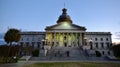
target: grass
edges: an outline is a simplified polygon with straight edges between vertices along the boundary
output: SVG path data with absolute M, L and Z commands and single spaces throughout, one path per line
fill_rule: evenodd
M 45 62 L 47 63 L 36 63 L 28 65 L 22 66 L 25 67 L 120 67 L 120 64 L 114 63 L 104 63 L 90 62 L 47 62 L 49 63 Z

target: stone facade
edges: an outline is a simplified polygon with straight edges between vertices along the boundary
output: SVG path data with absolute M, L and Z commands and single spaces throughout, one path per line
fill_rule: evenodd
M 40 54 L 45 54 L 44 56 L 50 55 L 49 56 L 52 54 L 55 54 L 55 56 L 57 52 L 60 53 L 64 54 L 63 55 L 67 52 L 70 52 L 70 55 L 74 57 L 79 57 L 79 55 L 83 56 L 85 56 L 80 54 L 84 54 L 84 50 L 88 55 L 95 55 L 95 51 L 99 51 L 100 52 L 102 56 L 111 55 L 113 55 L 111 51 L 109 50 L 112 45 L 111 34 L 110 32 L 86 32 L 87 29 L 85 27 L 74 24 L 73 23 L 69 15 L 67 15 L 67 9 L 64 8 L 62 11 L 63 11 L 62 15 L 60 15 L 57 21 L 57 24 L 51 26 L 47 26 L 45 29 L 45 32 L 21 32 L 21 38 L 19 42 L 23 47 L 27 45 L 31 45 L 34 49 L 39 49 L 41 51 Z M 75 52 L 76 50 L 76 54 Z M 30 53 L 29 55 L 31 55 Z

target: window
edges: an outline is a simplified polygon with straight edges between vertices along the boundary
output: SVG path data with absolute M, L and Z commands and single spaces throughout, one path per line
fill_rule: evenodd
M 90 49 L 93 49 L 93 46 L 91 41 L 90 44 Z
M 26 42 L 26 45 L 29 45 L 29 42 Z
M 95 38 L 95 41 L 97 41 L 97 38 Z
M 110 51 L 108 51 L 108 55 L 110 55 Z
M 23 47 L 23 42 L 20 42 L 21 47 Z
M 98 48 L 98 43 L 94 43 L 96 44 L 96 48 Z
M 29 38 L 27 38 L 27 41 L 29 41 Z
M 32 44 L 32 48 L 34 48 L 34 44 Z
M 108 41 L 108 38 L 106 38 L 106 41 Z
M 102 51 L 103 56 L 104 55 L 104 51 Z
M 37 46 L 39 49 L 40 45 L 40 42 L 37 42 Z
M 20 42 L 20 45 L 23 45 L 23 42 Z
M 67 47 L 67 43 L 65 41 L 64 46 Z
M 103 41 L 103 38 L 101 38 L 101 41 Z
M 42 38 L 38 38 L 38 41 L 42 40 L 40 39 Z
M 36 42 L 32 42 L 32 45 L 36 44 L 34 43 Z
M 34 41 L 34 37 L 33 36 L 32 41 Z
M 54 42 L 52 42 L 52 46 L 54 46 Z
M 30 46 L 29 45 L 29 42 L 26 42 L 26 47 Z
M 66 36 L 65 35 L 64 40 L 66 40 Z
M 104 43 L 101 43 L 101 47 L 104 48 Z
M 108 49 L 110 47 L 109 43 L 106 43 Z
M 69 35 L 71 35 L 70 32 Z

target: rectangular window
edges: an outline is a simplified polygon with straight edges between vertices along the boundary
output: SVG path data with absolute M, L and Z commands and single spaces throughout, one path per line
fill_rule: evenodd
M 20 42 L 20 45 L 23 45 L 23 42 Z
M 37 42 L 37 46 L 39 49 L 40 45 L 40 42 Z
M 25 39 L 28 41 L 29 41 L 29 38 Z
M 109 43 L 106 43 L 108 49 L 110 47 Z
M 108 41 L 108 38 L 106 38 L 106 41 Z
M 21 38 L 21 41 L 23 41 L 23 38 Z
M 101 47 L 104 48 L 104 43 L 101 43 Z
M 101 38 L 101 41 L 103 41 L 103 38 Z
M 96 48 L 98 48 L 98 43 L 94 43 L 96 44 Z
M 97 41 L 97 38 L 95 38 L 95 41 Z

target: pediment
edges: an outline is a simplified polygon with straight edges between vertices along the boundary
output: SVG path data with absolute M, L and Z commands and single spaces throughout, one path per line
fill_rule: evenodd
M 84 27 L 73 24 L 65 22 L 62 23 L 58 24 L 57 24 L 50 26 L 46 27 L 45 31 L 46 30 L 86 30 L 86 28 Z

